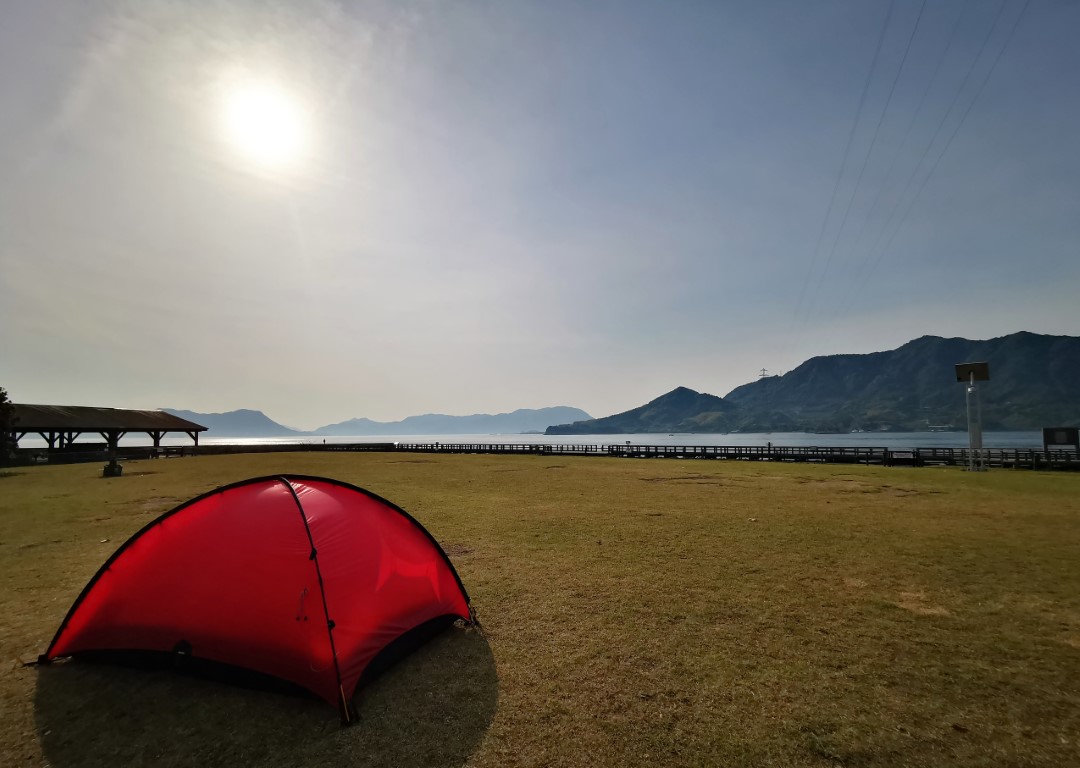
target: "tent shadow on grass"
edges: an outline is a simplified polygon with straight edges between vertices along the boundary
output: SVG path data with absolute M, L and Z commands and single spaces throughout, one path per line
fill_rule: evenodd
M 319 698 L 248 689 L 159 670 L 76 662 L 40 667 L 35 703 L 37 728 L 44 755 L 54 768 L 127 765 L 182 766 L 460 766 L 475 751 L 491 723 L 497 703 L 498 684 L 493 655 L 483 634 L 457 625 L 431 640 L 361 689 L 355 698 L 361 721 L 349 728 L 340 727 L 337 711 Z

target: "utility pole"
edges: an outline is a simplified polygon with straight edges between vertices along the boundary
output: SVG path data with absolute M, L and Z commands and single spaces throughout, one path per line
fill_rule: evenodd
M 966 383 L 966 403 L 969 439 L 968 471 L 986 471 L 986 466 L 982 451 L 981 408 L 976 381 L 989 381 L 989 367 L 987 362 L 976 362 L 959 364 L 955 365 L 957 382 Z

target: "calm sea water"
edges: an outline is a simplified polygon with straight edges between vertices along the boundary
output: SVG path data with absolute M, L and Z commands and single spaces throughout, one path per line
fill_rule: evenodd
M 775 446 L 878 447 L 899 450 L 914 448 L 951 447 L 960 448 L 968 446 L 967 432 L 848 433 L 832 434 L 792 433 L 660 434 L 580 435 L 553 436 L 520 434 L 448 435 L 334 436 L 324 438 L 314 436 L 245 438 L 200 436 L 200 444 L 322 444 L 399 442 L 404 443 L 460 443 L 609 445 L 630 442 L 635 445 L 728 446 L 764 446 L 770 443 Z M 1017 431 L 1013 432 L 984 432 L 984 442 L 986 448 L 1042 449 L 1042 436 L 1040 431 Z M 132 435 L 121 440 L 121 445 L 130 446 L 152 445 L 149 436 Z M 46 443 L 40 437 L 28 435 L 20 441 L 20 448 L 44 447 Z M 187 436 L 169 435 L 161 442 L 165 445 L 192 445 Z M 79 442 L 102 442 L 97 435 L 84 435 Z

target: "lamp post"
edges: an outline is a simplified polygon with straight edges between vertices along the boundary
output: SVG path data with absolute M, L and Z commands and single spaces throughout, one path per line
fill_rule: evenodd
M 966 404 L 969 439 L 968 471 L 985 471 L 986 467 L 982 454 L 981 406 L 976 381 L 990 381 L 988 362 L 971 362 L 967 363 L 956 364 L 956 381 L 966 383 Z

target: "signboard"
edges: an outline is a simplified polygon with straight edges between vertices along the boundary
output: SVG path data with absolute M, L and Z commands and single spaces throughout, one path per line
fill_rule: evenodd
M 990 379 L 989 372 L 989 364 L 986 362 L 969 362 L 955 365 L 957 382 L 970 382 L 973 374 L 973 381 L 987 381 Z
M 1044 450 L 1049 450 L 1051 446 L 1063 447 L 1066 446 L 1073 447 L 1080 452 L 1080 428 L 1072 427 L 1043 428 L 1043 436 Z

